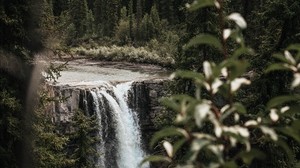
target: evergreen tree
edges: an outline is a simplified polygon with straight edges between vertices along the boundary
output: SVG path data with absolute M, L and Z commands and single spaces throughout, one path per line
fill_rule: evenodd
M 128 7 L 129 11 L 128 9 L 129 23 L 129 36 L 131 41 L 134 41 L 134 37 L 133 24 L 133 18 L 134 20 L 133 13 L 133 0 L 130 0 L 129 3 Z
M 150 18 L 151 21 L 153 25 L 153 28 L 149 29 L 151 30 L 150 34 L 151 38 L 154 37 L 158 37 L 160 33 L 162 30 L 161 23 L 157 9 L 155 4 L 154 4 L 151 9 Z
M 114 34 L 116 30 L 119 20 L 120 5 L 120 1 L 118 0 L 112 0 L 108 1 L 108 7 L 106 12 L 108 17 L 105 24 L 108 25 L 104 28 L 106 28 L 104 31 L 105 35 L 112 37 Z
M 92 35 L 93 34 L 95 29 L 93 28 L 95 27 L 94 24 L 94 18 L 93 14 L 91 10 L 89 10 L 87 18 L 87 30 L 86 31 L 87 35 Z
M 27 90 L 26 86 L 30 77 L 30 62 L 33 57 L 32 52 L 38 52 L 43 48 L 41 40 L 41 31 L 36 31 L 39 29 L 41 16 L 40 13 L 32 13 L 37 11 L 36 3 L 40 3 L 42 1 L 32 0 L 23 1 L 15 0 L 11 0 L 7 1 L 0 1 L 0 80 L 0 163 L 1 167 L 12 168 L 21 167 L 24 162 L 22 162 L 28 158 L 23 158 L 24 138 L 26 136 L 24 126 L 24 116 L 26 113 L 25 106 Z
M 152 23 L 150 18 L 148 14 L 145 14 L 142 21 L 141 26 L 141 40 L 147 41 L 151 39 L 152 35 L 152 33 L 154 26 Z
M 88 9 L 87 5 L 87 1 L 85 0 L 72 0 L 70 3 L 70 12 L 72 20 L 76 30 L 76 36 L 77 38 L 81 37 L 86 33 L 87 25 Z
M 93 116 L 89 117 L 84 114 L 84 112 L 77 110 L 74 115 L 72 119 L 72 126 L 75 130 L 71 133 L 70 138 L 70 147 L 71 151 L 70 152 L 72 160 L 73 158 L 76 162 L 75 167 L 79 168 L 88 167 L 86 168 L 95 167 L 95 162 L 93 158 L 97 156 L 98 155 L 96 149 L 96 143 L 99 141 L 97 137 L 98 123 L 96 116 Z
M 94 21 L 96 29 L 96 34 L 100 35 L 102 34 L 102 30 L 105 17 L 104 19 L 104 11 L 105 5 L 106 5 L 104 0 L 95 0 L 94 7 L 94 16 L 95 20 Z
M 139 40 L 141 39 L 141 35 L 140 32 L 141 34 L 140 28 L 141 30 L 140 26 L 141 28 L 141 23 L 143 16 L 142 5 L 141 0 L 137 0 L 136 11 L 136 39 Z
M 60 16 L 62 12 L 68 10 L 69 8 L 69 0 L 52 0 L 53 12 L 54 16 Z
M 96 0 L 95 3 L 94 14 L 95 12 L 95 24 L 97 28 L 98 33 L 97 34 L 101 36 L 107 36 L 111 37 L 113 36 L 115 32 L 119 21 L 120 9 L 120 1 L 118 0 Z
M 68 137 L 59 133 L 57 128 L 52 120 L 52 116 L 46 112 L 44 107 L 39 107 L 35 112 L 34 117 L 35 119 L 33 123 L 34 137 L 32 142 L 34 163 L 34 167 L 44 168 L 53 167 L 62 168 L 74 165 L 74 160 L 68 158 L 65 149 L 68 141 Z

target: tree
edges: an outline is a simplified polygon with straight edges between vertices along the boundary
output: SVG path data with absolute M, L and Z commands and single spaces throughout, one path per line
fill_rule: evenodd
M 107 9 L 108 18 L 109 18 L 106 23 L 107 25 L 106 29 L 107 28 L 104 32 L 105 32 L 107 36 L 112 37 L 114 34 L 116 30 L 119 20 L 120 8 L 119 4 L 120 4 L 119 0 L 110 0 L 108 4 L 109 8 L 110 9 Z
M 54 0 L 52 1 L 53 7 L 53 12 L 54 16 L 60 16 L 62 12 L 68 10 L 69 8 L 69 1 L 63 0 Z
M 76 37 L 79 38 L 81 37 L 86 33 L 87 25 L 88 9 L 86 0 L 73 0 L 71 1 L 70 2 L 70 12 L 73 24 L 74 24 L 76 31 Z
M 93 116 L 89 117 L 84 114 L 85 113 L 77 109 L 77 112 L 76 110 L 72 119 L 72 126 L 74 130 L 70 135 L 70 150 L 71 158 L 75 160 L 75 167 L 81 168 L 86 167 L 94 167 L 95 165 L 94 157 L 96 157 L 99 155 L 96 150 L 96 143 L 100 141 L 99 140 L 97 136 L 98 127 L 98 122 L 96 116 Z
M 95 0 L 94 5 L 94 14 L 96 30 L 96 34 L 100 35 L 101 33 L 99 32 L 102 32 L 101 24 L 102 24 L 104 19 L 103 16 L 104 18 L 103 14 L 104 14 L 103 12 L 105 5 L 103 2 L 103 0 Z
M 132 42 L 133 40 L 134 42 L 134 34 L 133 27 L 134 23 L 133 21 L 134 17 L 133 12 L 133 0 L 130 0 L 128 6 L 129 11 L 128 9 L 129 23 L 129 36 Z
M 36 30 L 39 29 L 41 15 L 37 12 L 39 8 L 32 4 L 40 3 L 40 1 L 32 0 L 25 1 L 11 0 L 9 1 L 1 1 L 0 4 L 0 82 L 0 144 L 0 165 L 3 167 L 20 167 L 23 162 L 23 149 L 25 149 L 25 137 L 23 133 L 25 132 L 24 125 L 24 117 L 27 112 L 25 106 L 27 90 L 27 84 L 31 74 L 30 66 L 30 61 L 32 60 L 33 56 L 32 52 L 38 52 L 43 48 L 43 44 L 41 40 L 41 32 Z
M 151 9 L 150 15 L 150 19 L 153 25 L 153 27 L 150 33 L 151 38 L 156 37 L 158 37 L 162 30 L 162 27 L 159 15 L 155 4 L 154 4 Z
M 95 2 L 95 6 L 94 10 L 95 14 L 95 24 L 97 28 L 98 34 L 102 36 L 106 36 L 111 37 L 113 36 L 115 32 L 119 21 L 120 9 L 120 1 L 118 0 L 110 0 L 112 1 L 106 0 L 96 0 Z
M 68 141 L 68 137 L 58 132 L 58 128 L 52 120 L 51 114 L 47 113 L 44 107 L 41 107 L 36 110 L 34 115 L 35 119 L 33 122 L 34 137 L 32 141 L 33 154 L 34 162 L 34 167 L 38 167 L 42 168 L 53 167 L 62 168 L 74 165 L 75 160 L 68 159 L 66 150 L 66 146 Z
M 219 30 L 215 33 L 201 33 L 191 39 L 184 47 L 185 49 L 201 45 L 205 45 L 215 49 L 219 52 L 223 60 L 219 63 L 203 60 L 202 73 L 198 73 L 194 71 L 185 71 L 179 70 L 171 76 L 177 78 L 181 78 L 192 81 L 194 89 L 192 95 L 185 94 L 175 95 L 169 98 L 162 100 L 163 104 L 170 109 L 178 112 L 175 122 L 175 126 L 163 129 L 155 134 L 151 142 L 152 146 L 156 145 L 158 140 L 166 139 L 160 143 L 165 150 L 166 156 L 154 156 L 144 160 L 147 161 L 161 161 L 172 162 L 171 166 L 188 167 L 268 167 L 271 165 L 268 160 L 266 165 L 264 161 L 258 161 L 256 159 L 271 158 L 275 155 L 281 155 L 281 151 L 288 155 L 275 163 L 283 167 L 294 167 L 299 165 L 299 161 L 291 149 L 295 147 L 293 143 L 290 147 L 287 143 L 291 141 L 300 144 L 299 127 L 300 121 L 297 109 L 299 105 L 299 95 L 295 92 L 300 85 L 299 69 L 295 67 L 300 64 L 300 44 L 291 45 L 281 53 L 274 54 L 274 58 L 278 59 L 279 63 L 273 63 L 264 71 L 267 73 L 275 71 L 284 70 L 291 72 L 293 75 L 292 83 L 288 85 L 291 92 L 287 95 L 267 99 L 267 104 L 260 112 L 252 113 L 252 106 L 248 106 L 241 101 L 242 97 L 250 98 L 248 94 L 243 92 L 242 85 L 250 85 L 253 78 L 251 75 L 246 75 L 248 61 L 246 56 L 254 53 L 251 48 L 247 48 L 242 32 L 247 26 L 243 17 L 238 13 L 234 13 L 224 16 L 224 5 L 223 1 L 208 1 L 196 0 L 195 3 L 187 5 L 189 10 L 194 11 L 200 8 L 212 7 L 216 10 L 218 17 L 218 26 Z M 273 152 L 277 149 L 276 153 L 272 153 L 271 157 L 263 153 L 265 145 L 272 146 Z M 177 154 L 181 147 L 182 153 Z M 279 166 L 273 163 L 271 167 Z
M 93 14 L 91 10 L 89 10 L 87 18 L 87 30 L 86 31 L 87 35 L 91 36 L 94 32 L 95 30 L 94 22 L 94 18 Z
M 141 0 L 137 0 L 136 3 L 137 3 L 136 6 L 136 40 L 140 40 L 141 36 L 140 32 L 141 34 L 140 28 L 141 30 L 141 23 L 143 16 L 142 5 Z

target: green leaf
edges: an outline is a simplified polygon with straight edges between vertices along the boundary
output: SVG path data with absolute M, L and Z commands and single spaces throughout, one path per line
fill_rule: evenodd
M 225 162 L 223 166 L 223 168 L 238 168 L 238 165 L 233 161 L 229 161 L 231 162 Z
M 142 161 L 139 166 L 140 168 L 144 163 L 149 162 L 171 162 L 172 160 L 168 157 L 160 155 L 151 155 L 153 156 L 149 156 L 143 160 Z
M 279 53 L 275 53 L 277 54 L 273 54 L 273 57 L 281 61 L 286 63 L 291 64 L 291 62 L 287 59 L 286 58 L 283 54 Z
M 300 52 L 300 43 L 296 43 L 298 44 L 293 44 L 288 46 L 287 50 L 295 50 L 299 52 Z
M 300 105 L 293 105 L 295 106 L 290 106 L 289 110 L 288 110 L 285 112 L 284 113 L 280 113 L 280 117 L 281 116 L 293 117 L 295 114 L 299 113 Z
M 274 63 L 276 64 L 271 64 L 265 71 L 265 73 L 268 73 L 272 71 L 283 70 L 291 70 L 287 67 L 283 65 L 285 64 L 279 63 Z
M 300 168 L 300 162 L 298 162 L 297 164 L 296 162 L 295 168 Z
M 197 157 L 200 151 L 201 150 L 208 145 L 212 143 L 211 142 L 210 140 L 200 139 L 197 139 L 193 140 L 193 141 L 190 148 L 189 159 L 187 160 L 191 161 L 195 161 L 193 160 L 197 159 Z
M 173 154 L 175 155 L 177 151 L 181 148 L 183 144 L 186 144 L 184 143 L 188 140 L 185 138 L 183 138 L 179 140 L 174 143 L 173 148 Z
M 156 142 L 157 142 L 161 139 L 165 137 L 172 136 L 180 136 L 184 137 L 188 135 L 184 129 L 173 127 L 170 127 L 163 129 L 155 133 L 152 138 L 150 144 L 151 148 L 152 146 L 152 149 Z
M 284 128 L 277 128 L 277 130 L 286 135 L 291 137 L 297 141 L 299 144 L 300 142 L 300 136 L 299 131 L 291 127 L 286 127 Z
M 176 76 L 183 78 L 192 79 L 200 80 L 203 81 L 205 79 L 203 75 L 197 72 L 192 71 L 188 71 L 180 70 L 175 72 Z
M 207 34 L 200 34 L 196 36 L 191 39 L 184 47 L 184 49 L 187 49 L 194 46 L 201 45 L 208 45 L 216 48 L 221 51 L 222 51 L 223 48 L 221 43 L 215 36 Z
M 231 58 L 233 59 L 227 59 L 220 64 L 222 68 L 223 67 L 226 67 L 230 73 L 229 78 L 232 80 L 245 74 L 246 71 L 249 65 L 249 63 L 245 61 L 238 60 Z
M 241 47 L 241 48 L 236 49 L 232 55 L 232 58 L 237 58 L 242 55 L 245 54 L 250 55 L 254 55 L 254 53 L 253 49 L 245 47 Z
M 300 100 L 300 95 L 289 95 L 287 96 L 282 96 L 276 97 L 270 100 L 267 104 L 267 108 L 270 109 L 276 106 L 282 105 L 282 104 L 293 101 Z
M 295 154 L 293 152 L 289 146 L 284 140 L 280 139 L 275 143 L 278 145 L 285 151 L 290 161 L 294 160 L 293 159 Z M 290 165 L 287 167 L 291 167 L 290 162 L 286 162 Z
M 215 0 L 194 0 L 194 2 L 188 6 L 187 7 L 189 11 L 193 11 L 197 10 L 201 8 L 212 6 L 215 6 Z
M 234 103 L 233 106 L 236 110 L 237 111 L 242 114 L 246 114 L 247 112 L 247 111 L 243 104 L 236 102 L 238 103 Z
M 242 158 L 243 162 L 247 164 L 251 164 L 251 163 L 254 158 L 261 159 L 261 160 L 265 159 L 265 154 L 259 150 L 255 149 L 250 150 L 252 151 L 246 152 L 244 151 L 238 154 L 238 157 Z
M 175 95 L 169 98 L 162 98 L 160 101 L 163 105 L 179 113 L 183 111 L 181 111 L 183 107 L 184 106 L 185 106 L 184 109 L 187 109 L 192 110 L 195 103 L 195 99 L 192 97 L 188 95 Z M 191 104 L 192 106 L 192 107 L 190 106 Z
M 164 105 L 164 106 L 169 108 L 177 112 L 179 112 L 180 108 L 180 104 L 177 103 L 177 102 L 170 98 L 162 98 L 161 100 L 160 98 L 160 103 Z
M 193 140 L 191 147 L 191 151 L 199 151 L 204 147 L 210 144 L 211 142 L 211 141 L 204 139 L 197 139 Z

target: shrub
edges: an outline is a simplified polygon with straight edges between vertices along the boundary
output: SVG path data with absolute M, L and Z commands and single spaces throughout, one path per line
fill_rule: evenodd
M 83 55 L 90 57 L 94 58 L 92 59 L 102 60 L 123 61 L 127 61 L 141 63 L 145 63 L 156 64 L 166 66 L 171 66 L 173 62 L 173 58 L 169 55 L 168 56 L 164 55 L 164 57 L 160 56 L 155 50 L 151 51 L 150 51 L 143 47 L 136 48 L 131 46 L 119 46 L 113 45 L 109 47 L 105 46 L 100 46 L 96 48 L 87 49 L 82 47 L 73 48 L 72 51 L 76 53 L 76 54 Z
M 214 48 L 224 56 L 225 60 L 217 64 L 213 62 L 203 61 L 203 73 L 188 71 L 178 71 L 171 76 L 173 78 L 181 78 L 193 81 L 195 88 L 194 96 L 184 94 L 170 96 L 172 97 L 162 99 L 162 103 L 170 109 L 178 113 L 174 125 L 170 127 L 162 129 L 154 135 L 151 141 L 151 146 L 154 147 L 160 140 L 165 139 L 157 145 L 163 145 L 165 151 L 165 155 L 148 156 L 144 161 L 162 161 L 171 162 L 172 166 L 177 165 L 177 167 L 230 167 L 234 168 L 239 167 L 246 167 L 251 164 L 254 159 L 262 159 L 266 157 L 263 151 L 259 150 L 258 144 L 267 144 L 275 149 L 279 148 L 287 154 L 288 161 L 284 163 L 288 167 L 292 167 L 296 166 L 294 162 L 295 157 L 287 143 L 287 139 L 291 138 L 300 143 L 300 123 L 298 111 L 300 95 L 295 92 L 291 95 L 280 96 L 274 98 L 269 101 L 264 111 L 264 115 L 254 114 L 249 114 L 247 108 L 236 97 L 241 88 L 245 85 L 250 85 L 251 81 L 245 77 L 248 65 L 247 61 L 242 58 L 242 55 L 253 53 L 251 49 L 247 47 L 241 34 L 242 30 L 246 28 L 247 24 L 241 15 L 235 12 L 225 17 L 220 16 L 221 37 L 219 38 L 209 34 L 200 34 L 191 39 L 184 48 L 187 48 L 198 45 L 207 45 Z M 291 85 L 292 90 L 300 86 L 300 44 L 289 46 L 283 54 L 274 54 L 275 58 L 279 59 L 280 63 L 273 64 L 265 71 L 284 70 L 290 71 L 295 75 Z M 202 7 L 215 6 L 219 13 L 223 13 L 222 7 L 219 1 L 209 0 L 204 1 L 200 0 L 196 0 L 192 5 L 187 5 L 190 10 L 195 10 Z M 237 49 L 231 53 L 228 52 L 226 46 L 229 39 L 234 40 Z M 234 26 L 224 29 L 222 25 L 226 21 L 234 23 Z M 219 97 L 226 101 L 218 101 Z

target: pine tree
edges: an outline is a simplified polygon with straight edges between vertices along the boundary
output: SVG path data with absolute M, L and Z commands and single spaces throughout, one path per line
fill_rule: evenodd
M 74 25 L 76 30 L 76 37 L 78 38 L 83 36 L 86 32 L 87 27 L 86 23 L 87 23 L 88 12 L 87 1 L 85 0 L 72 0 L 70 3 L 70 12 L 72 19 Z
M 143 16 L 142 11 L 143 13 L 142 9 L 142 5 L 141 0 L 137 0 L 136 11 L 136 39 L 139 40 L 141 39 L 141 29 L 140 31 L 141 27 L 140 29 L 141 25 L 141 22 L 143 17 L 142 14 Z
M 131 41 L 134 41 L 134 37 L 133 24 L 133 17 L 134 19 L 133 14 L 133 0 L 130 0 L 129 3 L 128 10 L 129 8 L 128 12 L 129 20 L 129 36 Z
M 63 12 L 69 9 L 69 1 L 65 0 L 52 0 L 53 12 L 54 16 L 60 16 L 62 12 Z
M 63 168 L 74 164 L 74 160 L 68 159 L 65 150 L 66 144 L 67 146 L 68 138 L 64 135 L 58 133 L 58 129 L 53 122 L 50 115 L 46 113 L 45 108 L 41 107 L 36 110 L 34 115 L 35 119 L 33 123 L 34 138 L 32 143 L 33 147 L 34 167 L 45 168 L 52 167 Z
M 96 34 L 101 35 L 102 33 L 103 26 L 104 20 L 105 19 L 104 16 L 104 11 L 105 5 L 106 5 L 104 0 L 95 0 L 94 7 L 94 22 L 96 29 Z
M 89 36 L 93 34 L 95 29 L 94 28 L 94 18 L 93 14 L 91 10 L 89 10 L 87 18 L 87 28 L 86 32 L 88 36 L 89 34 Z
M 85 167 L 89 168 L 90 167 L 94 167 L 95 165 L 95 161 L 94 161 L 92 156 L 96 156 L 98 155 L 96 149 L 96 144 L 99 140 L 96 134 L 96 133 L 98 129 L 98 122 L 96 116 L 87 117 L 82 110 L 77 110 L 74 115 L 72 119 L 72 127 L 76 130 L 70 134 L 70 147 L 71 151 L 70 151 L 72 159 L 76 160 L 75 167 L 81 168 Z
M 152 23 L 153 27 L 153 29 L 151 29 L 151 37 L 158 37 L 160 33 L 161 29 L 161 23 L 157 9 L 155 4 L 154 4 L 151 9 L 150 15 L 150 19 Z
M 107 36 L 111 37 L 113 36 L 115 32 L 119 21 L 120 9 L 120 1 L 118 0 L 96 0 L 95 3 L 94 14 L 95 12 L 95 24 L 97 28 L 96 28 L 98 33 L 97 34 L 101 36 Z
M 106 35 L 111 37 L 115 35 L 114 34 L 116 30 L 119 20 L 120 5 L 120 1 L 118 0 L 110 0 L 108 4 L 109 8 L 107 10 L 108 15 L 108 19 L 106 23 L 107 24 L 106 28 L 108 28 L 104 31 L 106 34 Z
M 150 39 L 152 35 L 153 25 L 149 25 L 152 23 L 150 18 L 148 14 L 145 14 L 142 21 L 141 26 L 141 40 L 147 41 L 150 40 Z

